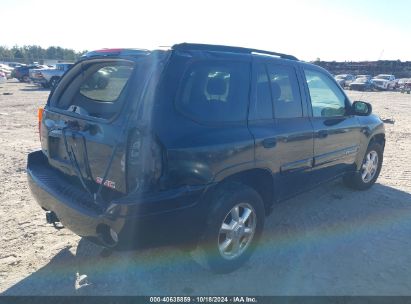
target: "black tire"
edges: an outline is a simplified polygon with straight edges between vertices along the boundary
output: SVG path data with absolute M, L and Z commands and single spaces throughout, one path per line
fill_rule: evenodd
M 358 190 L 365 190 L 370 188 L 376 181 L 380 173 L 383 161 L 383 147 L 379 143 L 375 142 L 371 142 L 368 147 L 363 160 L 363 164 L 365 163 L 368 155 L 373 151 L 378 155 L 378 164 L 375 173 L 370 180 L 364 181 L 363 176 L 362 178 L 363 168 L 358 172 L 353 173 L 345 175 L 343 179 L 345 185 L 351 188 Z
M 59 78 L 57 77 L 53 77 L 50 81 L 50 88 L 53 89 L 56 87 L 59 81 Z
M 106 77 L 100 76 L 97 82 L 97 88 L 100 89 L 105 89 L 107 86 L 109 82 L 109 81 L 108 77 Z
M 243 184 L 237 183 L 227 183 L 222 185 L 217 189 L 212 197 L 212 208 L 209 214 L 203 238 L 199 245 L 203 252 L 209 267 L 213 271 L 217 273 L 228 273 L 237 269 L 241 266 L 249 259 L 257 244 L 263 230 L 265 217 L 264 204 L 259 194 L 253 189 Z M 254 232 L 247 243 L 245 234 L 240 238 L 240 242 L 243 246 L 238 255 L 230 258 L 222 254 L 219 248 L 222 235 L 220 231 L 224 221 L 231 215 L 231 210 L 235 207 L 241 205 L 238 212 L 241 218 L 247 208 L 241 209 L 241 206 L 250 207 L 253 209 L 247 209 L 254 211 L 243 224 L 250 225 L 252 220 L 254 221 Z M 235 233 L 242 234 L 237 229 Z M 227 247 L 234 246 L 233 244 Z M 231 220 L 233 224 L 234 219 Z M 224 236 L 228 239 L 227 235 Z
M 31 81 L 30 80 L 29 76 L 25 75 L 27 76 L 23 76 L 22 81 L 23 82 L 27 83 Z

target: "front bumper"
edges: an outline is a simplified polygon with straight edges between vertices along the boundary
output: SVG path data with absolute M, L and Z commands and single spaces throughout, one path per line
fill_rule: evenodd
M 39 205 L 45 210 L 54 212 L 63 225 L 78 235 L 89 239 L 99 244 L 107 246 L 112 245 L 107 240 L 110 229 L 114 230 L 118 236 L 118 242 L 114 245 L 143 246 L 168 243 L 167 244 L 192 241 L 196 239 L 201 232 L 201 228 L 206 214 L 204 207 L 199 201 L 207 186 L 185 187 L 156 193 L 141 195 L 134 194 L 106 203 L 95 203 L 90 195 L 80 187 L 69 180 L 64 174 L 50 166 L 46 157 L 40 150 L 29 154 L 27 166 L 28 182 L 32 193 Z

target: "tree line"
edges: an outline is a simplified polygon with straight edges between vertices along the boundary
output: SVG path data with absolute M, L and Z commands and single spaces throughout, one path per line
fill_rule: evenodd
M 4 46 L 0 46 L 0 61 L 14 61 L 24 63 L 41 62 L 45 59 L 57 60 L 68 61 L 75 61 L 82 55 L 87 51 L 76 52 L 72 49 L 69 49 L 56 46 L 51 46 L 46 49 L 36 45 L 26 45 L 24 46 L 14 46 L 11 48 Z

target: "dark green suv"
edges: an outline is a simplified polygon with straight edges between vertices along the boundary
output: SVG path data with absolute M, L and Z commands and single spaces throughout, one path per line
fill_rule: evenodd
M 371 114 L 371 105 L 360 101 L 352 103 L 330 74 L 321 68 L 298 60 L 294 56 L 252 49 L 186 43 L 173 46 L 170 50 L 154 50 L 106 49 L 88 53 L 66 73 L 48 99 L 40 120 L 41 150 L 28 155 L 28 176 L 31 189 L 39 204 L 47 213 L 47 221 L 57 226 L 63 225 L 79 235 L 106 246 L 151 246 L 161 244 L 186 244 L 203 248 L 212 269 L 221 272 L 233 271 L 249 258 L 262 232 L 265 218 L 276 203 L 334 178 L 343 177 L 347 185 L 362 190 L 371 186 L 378 177 L 382 164 L 385 139 L 383 123 L 377 116 Z M 89 84 L 104 73 L 104 86 Z

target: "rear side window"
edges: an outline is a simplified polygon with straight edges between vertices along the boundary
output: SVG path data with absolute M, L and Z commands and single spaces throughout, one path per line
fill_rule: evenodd
M 255 91 L 255 101 L 253 105 L 253 109 L 250 110 L 250 120 L 260 120 L 273 119 L 273 109 L 271 93 L 271 87 L 265 65 L 259 63 L 256 68 Z
M 249 86 L 249 64 L 244 62 L 217 61 L 205 60 L 192 63 L 183 76 L 176 102 L 177 108 L 183 113 L 195 120 L 206 122 L 236 122 L 246 120 Z
M 301 98 L 296 73 L 293 67 L 289 66 L 269 64 L 268 67 L 268 72 L 271 85 L 272 96 L 274 105 L 275 118 L 293 118 L 302 117 L 303 113 L 302 109 Z

